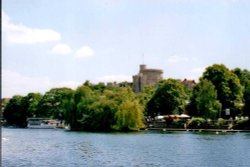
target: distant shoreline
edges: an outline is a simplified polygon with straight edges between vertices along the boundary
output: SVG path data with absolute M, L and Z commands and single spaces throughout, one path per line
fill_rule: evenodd
M 151 131 L 168 132 L 202 132 L 207 133 L 211 132 L 220 133 L 250 133 L 250 130 L 236 129 L 207 129 L 203 128 L 199 129 L 194 129 L 172 128 L 143 128 L 139 130 L 136 130 L 140 132 L 147 131 Z M 37 129 L 35 128 L 24 128 L 9 126 L 1 126 L 1 128 L 16 129 Z M 54 129 L 58 129 L 71 131 L 71 130 L 64 128 L 52 128 Z M 92 132 L 94 133 L 99 131 L 79 131 L 82 132 Z M 121 132 L 137 132 L 132 130 L 130 131 L 118 131 Z M 118 132 L 116 131 L 109 131 L 106 133 L 114 132 Z M 49 129 L 47 128 L 36 128 L 39 129 Z M 101 131 L 104 132 L 106 131 Z M 72 131 L 74 131 L 73 129 Z
M 173 128 L 146 128 L 141 130 L 149 131 L 147 130 L 152 131 L 158 131 L 169 132 L 180 131 L 185 132 L 183 131 L 190 132 L 224 132 L 222 133 L 231 132 L 235 133 L 240 132 L 250 132 L 250 130 L 230 129 L 203 129 L 205 128 L 199 129 L 189 129 Z

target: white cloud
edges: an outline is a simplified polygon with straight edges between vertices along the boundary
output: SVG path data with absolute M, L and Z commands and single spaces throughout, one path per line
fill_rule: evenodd
M 132 82 L 132 76 L 128 75 L 105 75 L 107 76 L 103 76 L 96 79 L 96 82 L 124 82 L 122 81 Z
M 92 49 L 88 46 L 84 46 L 82 47 L 76 51 L 75 56 L 77 58 L 90 57 L 94 55 L 95 53 L 93 49 Z
M 58 41 L 61 39 L 61 35 L 57 32 L 53 30 L 49 29 L 44 29 L 32 28 L 24 25 L 20 23 L 13 23 L 8 15 L 3 11 L 2 12 L 2 25 L 3 31 L 4 33 L 5 31 L 7 40 L 12 43 L 26 44 L 41 43 L 54 41 Z
M 174 55 L 175 56 L 171 56 L 166 60 L 170 63 L 177 63 L 184 62 L 188 62 L 190 59 L 187 57 L 178 56 Z
M 50 51 L 52 54 L 63 55 L 64 55 L 68 54 L 72 52 L 72 50 L 68 45 L 60 43 L 60 44 L 55 45 Z
M 52 81 L 47 77 L 33 77 L 25 76 L 17 72 L 8 70 L 3 70 L 2 73 L 2 97 L 11 97 L 14 95 L 26 95 L 31 92 L 37 92 L 44 93 L 52 88 L 66 87 L 74 89 L 81 84 L 75 81 L 70 81 L 56 82 Z

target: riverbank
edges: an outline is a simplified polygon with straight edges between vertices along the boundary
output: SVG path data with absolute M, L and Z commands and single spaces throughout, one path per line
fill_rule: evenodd
M 217 120 L 206 120 L 202 118 L 193 118 L 191 119 L 185 120 L 181 120 L 179 119 L 168 122 L 165 120 L 159 120 L 149 121 L 146 123 L 146 127 L 144 129 L 152 130 L 169 131 L 189 131 L 200 132 L 198 131 L 207 132 L 250 132 L 250 121 L 247 117 L 247 119 L 232 120 L 221 119 L 221 118 Z
M 220 132 L 226 133 L 227 132 L 231 132 L 235 133 L 240 132 L 250 133 L 250 130 L 242 130 L 226 129 L 188 129 L 172 128 L 146 128 L 141 130 L 149 131 L 147 130 L 155 131 L 171 132 L 178 131 L 194 132 Z

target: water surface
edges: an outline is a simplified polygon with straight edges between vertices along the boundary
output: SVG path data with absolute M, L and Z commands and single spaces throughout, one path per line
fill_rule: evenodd
M 250 133 L 222 133 L 218 134 L 210 133 L 173 132 L 171 133 L 153 132 L 131 133 L 98 133 L 76 132 L 71 132 L 63 130 L 47 129 L 12 129 L 2 128 L 2 167 L 25 167 L 29 166 L 40 167 L 48 167 L 52 166 L 57 167 L 102 166 L 119 167 L 136 166 L 134 167 L 155 166 L 188 167 L 192 166 L 199 167 L 250 167 Z

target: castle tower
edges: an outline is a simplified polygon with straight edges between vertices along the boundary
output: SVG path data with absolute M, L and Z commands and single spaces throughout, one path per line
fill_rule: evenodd
M 138 74 L 133 76 L 133 90 L 136 92 L 138 92 L 142 91 L 145 85 L 156 85 L 162 78 L 163 71 L 159 69 L 147 69 L 146 65 L 142 64 L 141 66 L 140 64 L 140 70 Z

